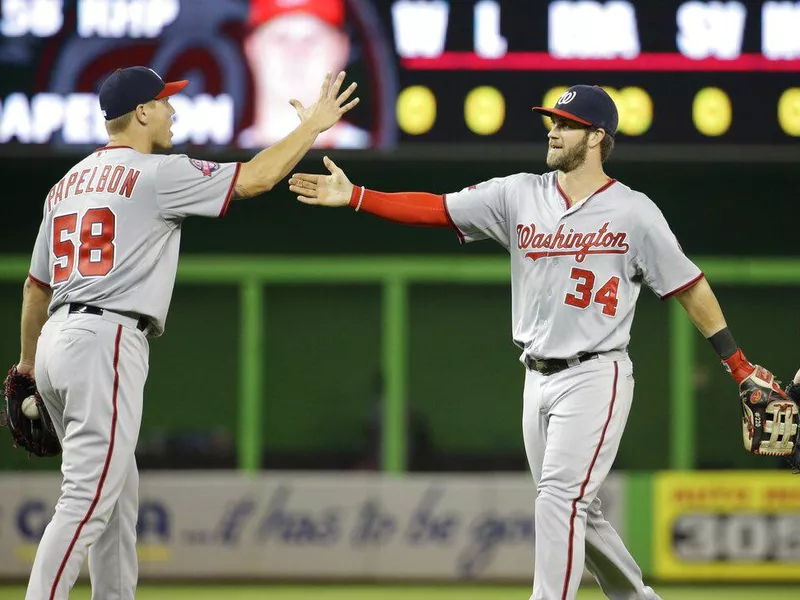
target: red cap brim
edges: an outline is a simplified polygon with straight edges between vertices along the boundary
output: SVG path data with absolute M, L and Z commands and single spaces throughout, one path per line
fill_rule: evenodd
M 542 107 L 534 107 L 531 109 L 543 115 L 552 117 L 553 115 L 560 116 L 587 126 L 592 126 L 592 123 L 580 118 L 573 114 L 559 109 L 554 109 Z
M 164 88 L 154 99 L 162 99 L 173 95 L 179 92 L 185 88 L 189 84 L 189 80 L 179 80 L 181 81 L 170 82 L 166 83 Z

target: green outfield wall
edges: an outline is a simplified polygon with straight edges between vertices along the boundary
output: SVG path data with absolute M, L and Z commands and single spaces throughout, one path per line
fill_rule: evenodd
M 510 339 L 510 305 L 506 261 L 502 257 L 286 259 L 265 256 L 236 258 L 188 257 L 183 260 L 165 336 L 153 341 L 140 448 L 142 454 L 175 442 L 189 454 L 193 443 L 214 454 L 215 444 L 239 457 L 233 462 L 245 468 L 270 467 L 269 456 L 331 456 L 331 467 L 415 468 L 414 452 L 429 452 L 436 467 L 451 470 L 492 469 L 492 456 L 512 457 L 503 468 L 525 469 L 520 430 L 523 369 Z M 696 468 L 773 468 L 775 461 L 754 458 L 741 451 L 738 402 L 735 387 L 711 350 L 673 302 L 663 303 L 647 290 L 641 295 L 630 348 L 637 380 L 635 400 L 616 466 L 623 469 Z M 786 380 L 798 366 L 795 298 L 800 267 L 791 261 L 699 258 L 698 263 L 707 271 L 739 342 L 752 360 L 767 365 Z M 18 354 L 19 303 L 26 258 L 1 258 L 0 323 L 4 332 L 0 348 L 10 365 Z M 56 461 L 35 461 L 7 447 L 0 452 L 0 468 L 56 468 Z M 369 464 L 370 441 L 378 429 L 385 431 L 383 452 Z M 402 285 L 400 314 L 389 293 L 394 285 Z M 408 409 L 407 438 L 401 439 L 403 406 Z M 389 421 L 379 418 L 384 398 L 388 407 Z

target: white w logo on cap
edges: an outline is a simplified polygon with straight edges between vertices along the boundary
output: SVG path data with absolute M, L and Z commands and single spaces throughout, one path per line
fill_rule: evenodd
M 568 91 L 563 93 L 559 99 L 556 104 L 558 105 L 563 104 L 567 104 L 573 100 L 576 96 L 576 91 Z

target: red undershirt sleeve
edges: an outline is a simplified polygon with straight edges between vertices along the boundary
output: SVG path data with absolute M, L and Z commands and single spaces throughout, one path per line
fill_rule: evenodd
M 444 196 L 430 193 L 418 192 L 385 193 L 367 189 L 360 186 L 354 186 L 349 205 L 357 211 L 363 211 L 394 222 L 411 225 L 439 227 L 453 227 L 447 216 L 444 201 Z

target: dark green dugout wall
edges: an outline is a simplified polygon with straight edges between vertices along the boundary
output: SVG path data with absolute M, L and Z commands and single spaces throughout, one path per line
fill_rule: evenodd
M 649 195 L 660 206 L 689 254 L 718 255 L 748 254 L 761 256 L 798 254 L 796 241 L 800 207 L 798 203 L 797 168 L 794 164 L 742 163 L 671 163 L 615 162 L 612 156 L 606 171 L 626 184 Z M 454 238 L 441 231 L 402 227 L 344 210 L 323 210 L 301 205 L 293 199 L 284 182 L 267 195 L 235 204 L 222 222 L 200 219 L 188 222 L 183 233 L 183 252 L 299 254 L 352 254 L 501 252 L 490 243 L 474 244 L 461 251 Z M 541 159 L 543 150 L 536 150 L 534 159 L 509 162 L 391 160 L 384 158 L 367 161 L 332 155 L 355 183 L 389 191 L 416 190 L 440 193 L 456 191 L 478 181 L 523 171 L 541 172 L 547 168 Z M 0 163 L 5 228 L 0 240 L 0 253 L 28 252 L 38 227 L 43 199 L 49 189 L 75 161 L 70 159 L 5 158 Z M 318 154 L 302 162 L 298 168 L 315 173 L 324 170 Z
M 379 417 L 380 293 L 376 286 L 283 286 L 268 289 L 265 300 L 266 348 L 263 420 L 266 466 L 370 468 L 374 463 L 374 429 Z M 526 468 L 519 425 L 524 372 L 510 338 L 510 292 L 505 286 L 414 286 L 411 293 L 409 417 L 417 454 L 410 463 L 434 469 Z M 165 336 L 153 342 L 140 451 L 144 466 L 156 465 L 158 456 L 198 457 L 194 466 L 225 466 L 236 434 L 238 299 L 234 287 L 177 286 Z M 795 177 L 790 165 L 611 163 L 607 171 L 625 183 L 650 195 L 662 208 L 688 255 L 796 256 L 795 234 L 800 211 L 795 205 Z M 195 219 L 185 223 L 183 253 L 243 253 L 325 255 L 444 253 L 460 257 L 503 251 L 488 241 L 459 249 L 455 236 L 445 231 L 401 227 L 347 210 L 314 209 L 296 203 L 282 185 L 267 196 L 234 204 L 223 221 Z M 649 470 L 668 467 L 669 405 L 667 306 L 645 289 L 640 298 L 630 349 L 637 377 L 635 401 L 616 467 Z M 733 331 L 748 356 L 789 379 L 800 362 L 800 324 L 796 288 L 749 289 L 722 287 L 716 289 Z M 741 449 L 736 389 L 698 333 L 697 408 L 699 467 L 773 468 L 776 462 L 750 458 Z M 367 161 L 335 157 L 356 182 L 386 190 L 453 191 L 490 177 L 543 168 L 542 163 Z M 0 165 L 6 226 L 0 240 L 0 254 L 28 254 L 39 223 L 43 196 L 73 161 L 7 159 Z M 19 286 L 1 285 L 0 290 L 0 354 L 10 366 L 18 354 Z M 0 468 L 51 468 L 57 463 L 32 460 L 0 444 Z M 320 170 L 318 157 L 301 164 L 303 170 Z

